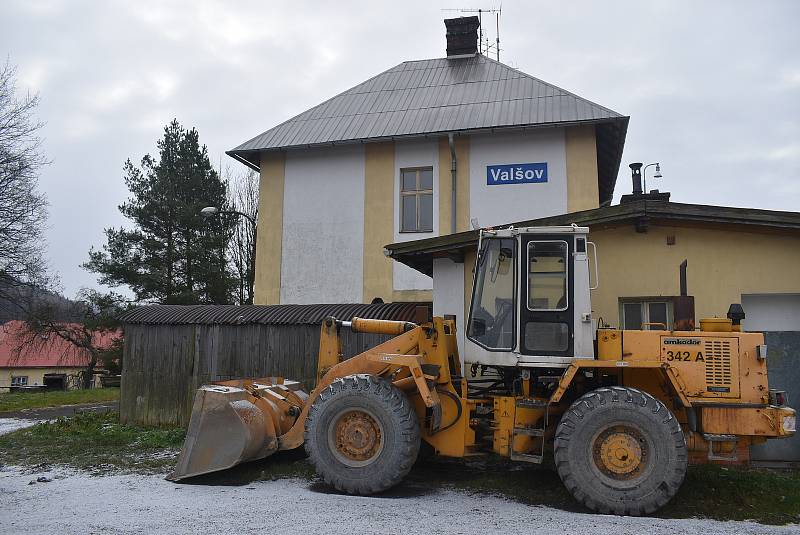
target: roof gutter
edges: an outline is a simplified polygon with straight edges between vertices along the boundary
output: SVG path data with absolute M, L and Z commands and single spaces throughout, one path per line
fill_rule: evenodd
M 256 172 L 260 172 L 260 167 L 255 165 L 248 160 L 242 157 L 234 151 L 226 151 L 226 154 L 241 163 L 245 165 Z

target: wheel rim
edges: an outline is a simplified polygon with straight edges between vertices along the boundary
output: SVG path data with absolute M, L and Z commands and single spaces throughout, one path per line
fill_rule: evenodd
M 384 431 L 379 419 L 367 408 L 341 410 L 334 418 L 329 428 L 328 441 L 331 451 L 338 460 L 347 466 L 358 467 L 369 465 L 378 458 L 384 447 Z
M 651 447 L 644 435 L 638 428 L 629 425 L 620 424 L 607 427 L 596 434 L 592 442 L 592 454 L 595 468 L 604 476 L 614 481 L 621 482 L 629 482 L 639 478 L 645 474 L 651 462 Z

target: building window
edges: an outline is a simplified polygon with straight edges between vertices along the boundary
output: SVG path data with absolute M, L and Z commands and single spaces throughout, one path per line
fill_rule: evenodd
M 28 377 L 26 376 L 12 376 L 11 379 L 11 386 L 16 387 L 23 386 L 27 386 L 28 384 Z
M 400 207 L 401 219 L 401 232 L 433 232 L 433 167 L 420 167 L 401 169 Z
M 660 325 L 645 325 L 648 324 L 661 324 L 665 325 L 667 330 L 672 330 L 672 302 L 663 298 L 659 299 L 637 298 L 621 300 L 620 307 L 620 323 L 623 329 L 628 330 L 661 330 L 664 328 Z

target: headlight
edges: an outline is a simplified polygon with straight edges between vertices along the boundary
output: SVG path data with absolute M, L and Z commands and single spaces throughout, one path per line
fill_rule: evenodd
M 796 418 L 793 414 L 792 416 L 784 416 L 783 421 L 783 428 L 784 432 L 790 433 L 794 433 L 796 430 Z

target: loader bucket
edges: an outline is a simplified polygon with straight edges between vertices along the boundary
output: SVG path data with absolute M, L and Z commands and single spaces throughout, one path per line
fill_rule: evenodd
M 270 410 L 263 400 L 255 397 L 246 389 L 232 386 L 204 385 L 196 393 L 186 438 L 174 471 L 167 476 L 168 480 L 175 481 L 202 474 L 226 469 L 243 462 L 267 457 L 277 450 L 278 444 L 272 415 L 264 413 Z

